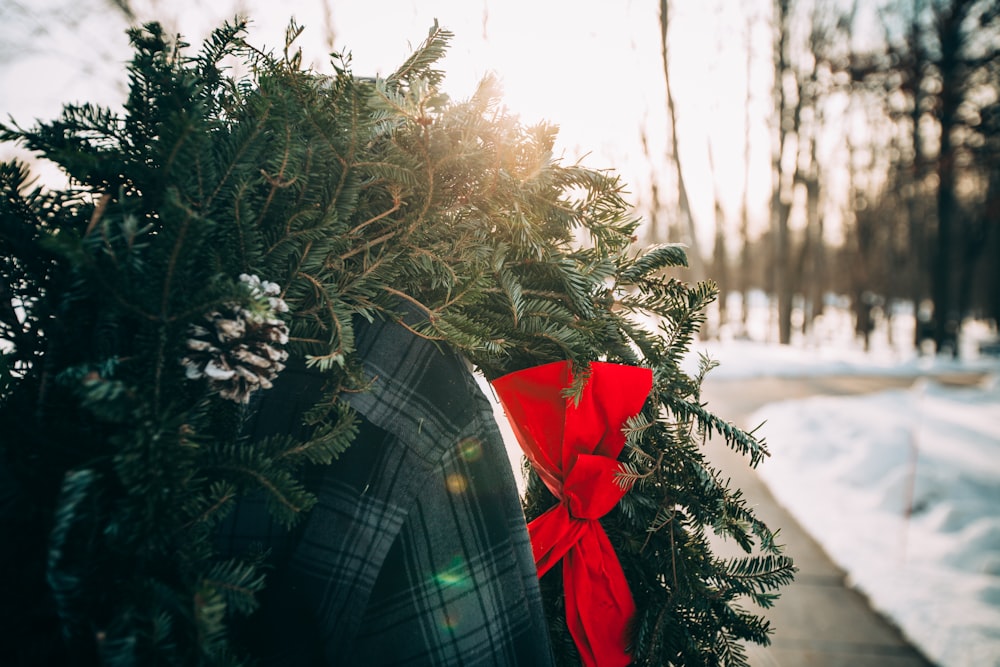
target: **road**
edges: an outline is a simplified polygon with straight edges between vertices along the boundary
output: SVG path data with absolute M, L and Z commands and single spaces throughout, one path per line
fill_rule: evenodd
M 757 475 L 740 456 L 728 449 L 720 439 L 706 444 L 710 460 L 730 477 L 734 486 L 741 488 L 758 516 L 773 529 L 780 528 L 779 539 L 799 569 L 794 583 L 784 588 L 775 608 L 762 612 L 776 629 L 770 647 L 748 646 L 747 653 L 752 667 L 930 667 L 930 663 L 908 642 L 892 624 L 872 610 L 865 597 L 848 585 L 844 571 L 832 562 L 819 545 L 773 497 Z M 910 386 L 915 378 L 886 377 L 826 376 L 802 378 L 770 378 L 705 381 L 702 396 L 713 413 L 743 429 L 758 426 L 747 422 L 753 413 L 766 404 L 818 395 L 857 395 Z M 935 379 L 963 383 L 970 378 L 955 377 Z M 724 543 L 718 547 L 724 554 L 729 547 Z

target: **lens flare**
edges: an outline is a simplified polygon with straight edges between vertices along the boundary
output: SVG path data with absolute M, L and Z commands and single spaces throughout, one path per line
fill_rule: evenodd
M 468 488 L 469 484 L 466 477 L 457 473 L 455 473 L 448 476 L 446 480 L 446 485 L 449 492 L 457 495 L 465 492 Z
M 461 441 L 459 444 L 459 448 L 460 454 L 465 461 L 469 462 L 473 462 L 482 457 L 482 444 L 480 440 L 474 437 L 470 437 Z
M 471 584 L 471 580 L 468 572 L 468 568 L 464 560 L 461 556 L 455 555 L 448 566 L 434 575 L 434 580 L 441 586 L 450 588 L 453 587 L 470 588 Z

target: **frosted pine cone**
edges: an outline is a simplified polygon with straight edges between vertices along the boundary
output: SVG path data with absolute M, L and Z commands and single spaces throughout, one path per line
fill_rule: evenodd
M 288 327 L 283 321 L 272 315 L 277 312 L 287 312 L 287 304 L 277 296 L 278 290 L 274 283 L 262 282 L 255 276 L 244 276 L 240 280 L 249 285 L 253 297 L 259 301 L 266 301 L 265 314 L 256 313 L 239 305 L 231 304 L 205 315 L 206 325 L 195 324 L 190 327 L 187 343 L 188 352 L 181 360 L 189 379 L 206 378 L 210 388 L 226 399 L 246 403 L 254 390 L 271 388 L 273 380 L 283 368 L 288 353 L 280 347 L 288 342 Z

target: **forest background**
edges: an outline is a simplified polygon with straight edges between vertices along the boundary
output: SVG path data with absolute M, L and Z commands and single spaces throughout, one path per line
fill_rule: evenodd
M 986 0 L 759 0 L 751 3 L 646 1 L 600 2 L 296 0 L 281 3 L 132 0 L 4 0 L 0 5 L 0 113 L 24 126 L 56 116 L 63 103 L 83 100 L 115 106 L 125 97 L 124 62 L 129 56 L 126 27 L 155 19 L 195 44 L 224 20 L 238 14 L 250 16 L 254 41 L 279 49 L 290 16 L 308 28 L 300 41 L 306 61 L 324 72 L 332 51 L 351 52 L 356 73 L 378 75 L 399 62 L 435 19 L 457 35 L 445 64 L 447 91 L 455 98 L 466 98 L 483 75 L 495 71 L 502 79 L 509 107 L 528 121 L 547 120 L 559 125 L 562 159 L 620 172 L 645 223 L 642 242 L 685 242 L 692 262 L 685 279 L 713 278 L 723 294 L 706 336 L 746 337 L 747 296 L 755 290 L 768 295 L 772 314 L 766 336 L 782 344 L 812 334 L 832 300 L 848 304 L 857 336 L 865 345 L 876 325 L 894 333 L 893 318 L 903 315 L 911 323 L 898 344 L 957 355 L 963 322 L 972 319 L 995 324 L 1000 316 L 1000 6 Z M 42 178 L 57 183 L 60 176 L 39 166 Z M 1 158 L 17 149 L 4 145 Z

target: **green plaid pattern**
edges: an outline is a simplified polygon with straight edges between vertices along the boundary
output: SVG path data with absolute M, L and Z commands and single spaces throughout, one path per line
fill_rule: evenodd
M 224 551 L 237 556 L 258 543 L 270 549 L 272 567 L 260 610 L 239 628 L 242 641 L 270 665 L 480 665 L 485 666 L 552 665 L 552 657 L 532 554 L 512 472 L 489 405 L 463 361 L 452 352 L 413 335 L 395 323 L 358 323 L 357 346 L 367 374 L 375 380 L 371 391 L 346 396 L 364 420 L 357 442 L 333 465 L 310 469 L 306 483 L 318 494 L 318 502 L 301 526 L 289 535 L 270 521 L 259 497 L 245 499 L 222 528 L 220 538 Z M 248 431 L 255 439 L 276 432 L 301 433 L 301 413 L 317 399 L 323 380 L 318 372 L 290 366 L 254 408 Z

